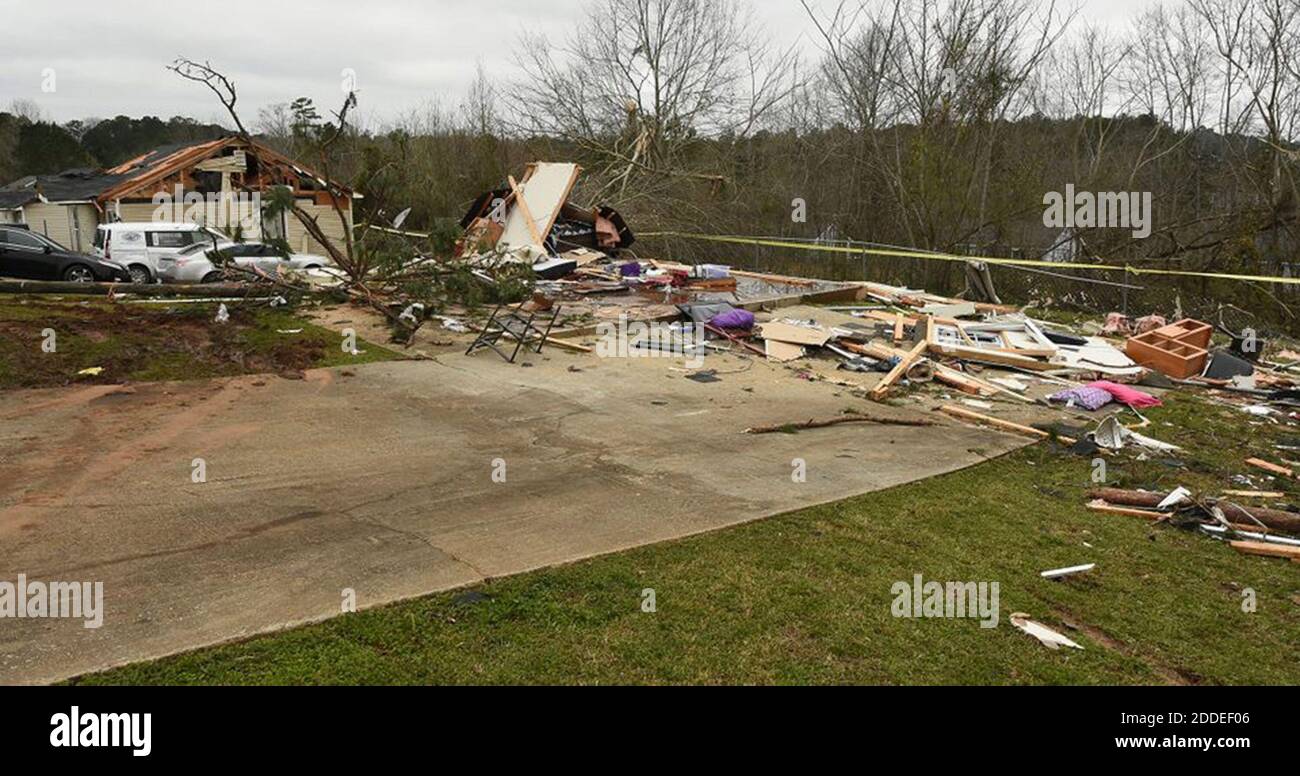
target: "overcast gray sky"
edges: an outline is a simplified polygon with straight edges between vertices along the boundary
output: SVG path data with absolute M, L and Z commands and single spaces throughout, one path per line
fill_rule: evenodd
M 259 107 L 305 95 L 331 110 L 341 99 L 340 74 L 346 67 L 356 72 L 362 118 L 372 125 L 435 99 L 458 102 L 479 61 L 495 76 L 514 76 L 512 49 L 523 31 L 543 33 L 558 41 L 575 22 L 589 0 L 291 0 L 225 0 L 189 3 L 163 0 L 65 0 L 43 3 L 0 0 L 0 14 L 7 32 L 0 50 L 0 111 L 17 99 L 35 100 L 45 117 L 61 121 L 88 117 L 188 115 L 207 122 L 226 119 L 218 103 L 201 85 L 188 83 L 163 68 L 178 55 L 211 62 L 236 80 L 242 117 L 252 123 Z M 749 0 L 757 18 L 780 41 L 816 53 L 809 22 L 798 0 Z M 1106 24 L 1123 25 L 1131 12 L 1153 0 L 1081 0 L 1085 16 Z M 54 92 L 42 91 L 52 68 Z M 835 0 L 811 0 L 815 7 L 829 7 Z

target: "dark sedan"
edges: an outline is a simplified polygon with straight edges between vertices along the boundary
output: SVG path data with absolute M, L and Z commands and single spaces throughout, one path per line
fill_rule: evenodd
M 25 279 L 82 282 L 131 282 L 130 272 L 122 265 L 89 255 L 70 251 L 46 237 L 26 229 L 0 226 L 0 276 Z

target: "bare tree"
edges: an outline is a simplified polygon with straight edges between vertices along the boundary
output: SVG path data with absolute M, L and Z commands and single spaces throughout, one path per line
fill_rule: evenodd
M 557 46 L 542 37 L 532 36 L 520 40 L 520 63 L 527 77 L 512 89 L 516 126 L 523 131 L 548 135 L 577 145 L 599 167 L 592 171 L 612 189 L 652 197 L 667 177 L 720 181 L 720 174 L 702 169 L 691 149 L 702 139 L 746 136 L 756 128 L 791 91 L 794 54 L 772 52 L 743 3 L 736 0 L 593 0 L 582 12 L 583 20 L 563 44 Z M 661 179 L 646 186 L 628 187 L 637 178 Z
M 203 84 L 217 97 L 234 123 L 240 135 L 247 137 L 248 133 L 243 124 L 236 109 L 238 98 L 235 83 L 213 68 L 209 62 L 200 63 L 184 58 L 178 57 L 166 68 L 188 80 Z

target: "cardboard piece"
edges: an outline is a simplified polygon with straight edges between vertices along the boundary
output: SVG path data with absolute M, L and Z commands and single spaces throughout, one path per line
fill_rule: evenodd
M 804 348 L 799 345 L 776 340 L 769 339 L 765 341 L 766 348 L 765 355 L 770 360 L 781 362 L 793 361 L 804 356 Z
M 831 339 L 831 332 L 823 327 L 814 328 L 783 323 L 774 321 L 760 325 L 760 334 L 765 340 L 800 345 L 823 346 Z

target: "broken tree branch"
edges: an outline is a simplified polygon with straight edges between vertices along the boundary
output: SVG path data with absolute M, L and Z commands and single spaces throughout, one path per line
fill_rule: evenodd
M 940 425 L 932 421 L 923 419 L 901 419 L 856 413 L 826 420 L 809 420 L 804 422 L 779 425 L 748 428 L 743 433 L 750 434 L 793 433 L 799 430 L 821 428 L 850 423 L 872 423 L 885 425 L 911 426 L 915 427 Z

